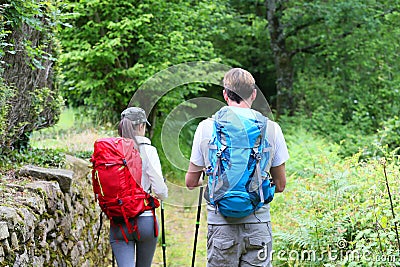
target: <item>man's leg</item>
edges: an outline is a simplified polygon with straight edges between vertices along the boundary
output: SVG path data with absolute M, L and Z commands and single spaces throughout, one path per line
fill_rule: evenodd
M 240 262 L 240 266 L 243 267 L 255 266 L 264 267 L 271 267 L 272 255 L 272 235 L 271 226 L 270 222 L 266 223 L 261 223 L 243 224 L 243 228 L 241 229 L 243 232 L 243 237 L 245 241 L 245 251 L 242 255 Z
M 208 260 L 207 267 L 216 267 L 227 266 L 232 267 L 239 266 L 239 260 L 241 252 L 241 242 L 242 238 L 240 236 L 239 225 L 208 225 L 207 248 L 207 256 Z

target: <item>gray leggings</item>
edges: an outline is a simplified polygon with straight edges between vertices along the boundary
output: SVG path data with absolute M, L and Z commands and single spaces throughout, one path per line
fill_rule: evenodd
M 137 217 L 137 223 L 140 236 L 139 240 L 136 233 L 129 234 L 125 223 L 117 224 L 112 224 L 110 227 L 110 243 L 114 254 L 117 261 L 118 267 L 133 267 L 137 266 L 144 267 L 150 267 L 152 262 L 157 242 L 157 238 L 154 234 L 154 220 L 153 216 L 142 216 Z M 127 244 L 124 238 L 120 227 L 121 225 L 128 240 Z M 130 218 L 130 222 L 133 226 L 134 220 Z

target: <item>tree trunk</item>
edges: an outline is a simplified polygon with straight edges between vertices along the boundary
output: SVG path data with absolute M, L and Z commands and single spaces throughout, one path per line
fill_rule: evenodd
M 282 1 L 278 0 L 266 0 L 265 4 L 267 11 L 268 28 L 270 35 L 270 43 L 272 50 L 276 72 L 277 79 L 276 83 L 277 89 L 277 93 L 276 108 L 278 115 L 284 113 L 285 110 L 293 111 L 293 99 L 292 95 L 293 79 L 293 66 L 291 53 L 286 49 L 286 38 L 284 32 L 284 27 L 280 21 L 280 17 L 284 9 Z
M 11 29 L 12 32 L 7 36 L 7 42 L 15 44 L 12 49 L 13 53 L 7 52 L 3 56 L 2 60 L 6 63 L 3 74 L 4 83 L 8 86 L 15 88 L 15 93 L 13 97 L 7 101 L 10 106 L 7 116 L 7 125 L 3 126 L 6 130 L 6 136 L 2 137 L 3 141 L 1 145 L 3 148 L 16 149 L 26 146 L 29 140 L 29 135 L 32 131 L 50 126 L 56 123 L 59 113 L 59 96 L 53 85 L 53 60 L 48 58 L 43 58 L 40 53 L 47 55 L 53 55 L 53 40 L 48 38 L 49 34 L 44 30 L 51 30 L 48 28 L 37 29 L 24 23 L 19 26 Z M 29 55 L 25 45 L 27 42 L 32 49 L 40 49 L 39 56 L 36 55 L 37 66 L 33 66 L 33 60 L 35 56 Z M 48 23 L 43 17 L 42 23 Z

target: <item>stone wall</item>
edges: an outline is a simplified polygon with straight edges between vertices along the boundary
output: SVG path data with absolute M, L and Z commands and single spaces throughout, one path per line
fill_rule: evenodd
M 108 242 L 108 222 L 104 219 L 98 244 L 96 240 L 99 223 L 100 210 L 94 200 L 90 175 L 89 162 L 72 157 L 67 156 L 67 166 L 66 170 L 56 169 L 45 169 L 32 166 L 25 166 L 14 175 L 1 177 L 0 186 L 0 266 L 36 266 L 111 266 L 111 251 Z

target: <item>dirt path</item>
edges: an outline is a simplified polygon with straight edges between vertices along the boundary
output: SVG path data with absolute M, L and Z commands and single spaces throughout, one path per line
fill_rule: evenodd
M 197 208 L 188 208 L 178 207 L 166 204 L 164 207 L 165 220 L 166 236 L 166 241 L 167 267 L 184 267 L 191 266 L 194 239 Z M 206 266 L 206 237 L 207 233 L 206 214 L 205 206 L 202 206 L 201 218 L 196 255 L 196 262 L 195 266 L 203 267 Z M 161 243 L 161 234 L 160 232 L 159 244 L 157 247 L 152 266 L 163 266 L 162 250 Z M 158 217 L 160 220 L 160 209 L 158 209 Z

